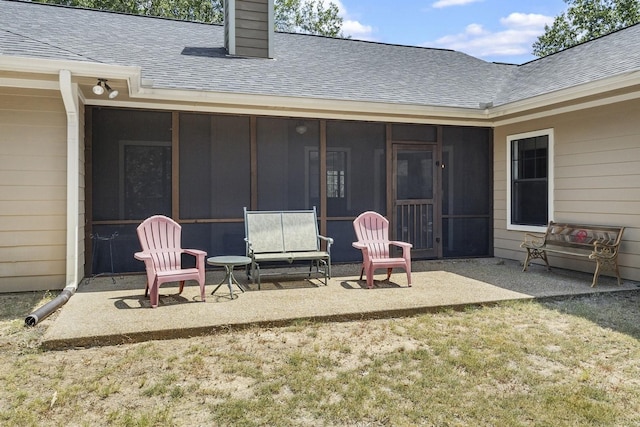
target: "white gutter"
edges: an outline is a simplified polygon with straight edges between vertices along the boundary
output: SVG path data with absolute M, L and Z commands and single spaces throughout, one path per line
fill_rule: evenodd
M 79 281 L 78 263 L 79 257 L 79 180 L 80 173 L 79 168 L 79 133 L 80 129 L 77 96 L 77 88 L 71 82 L 71 71 L 63 69 L 59 73 L 60 90 L 65 108 L 67 119 L 67 203 L 66 264 L 66 286 L 76 288 Z

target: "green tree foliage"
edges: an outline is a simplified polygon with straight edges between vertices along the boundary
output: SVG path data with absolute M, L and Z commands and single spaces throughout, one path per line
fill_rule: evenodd
M 34 0 L 43 3 L 50 3 L 68 6 L 102 10 L 129 14 L 153 16 L 209 23 L 215 23 L 222 22 L 223 18 L 223 9 L 221 0 Z
M 293 32 L 297 32 L 309 34 L 323 35 L 333 37 L 344 37 L 341 31 L 343 19 L 338 15 L 339 11 L 337 4 L 330 2 L 326 8 L 323 0 L 276 0 L 275 5 L 275 17 L 276 29 L 280 31 Z
M 540 57 L 548 55 L 586 41 L 605 35 L 614 31 L 640 22 L 640 0 L 564 0 L 569 6 L 565 12 L 556 17 L 551 27 L 545 25 L 545 31 L 532 46 L 534 55 Z
M 223 0 L 34 0 L 44 3 L 49 3 L 140 15 L 145 15 L 209 23 L 222 23 L 224 15 L 223 10 Z M 325 6 L 324 0 L 275 0 L 275 22 L 276 30 L 281 31 L 296 32 L 337 37 L 343 37 L 341 30 L 343 20 L 339 15 L 338 5 L 330 2 Z

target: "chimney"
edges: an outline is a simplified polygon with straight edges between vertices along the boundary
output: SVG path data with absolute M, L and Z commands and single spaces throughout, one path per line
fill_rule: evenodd
M 274 11 L 274 0 L 224 0 L 225 47 L 229 55 L 264 58 L 273 58 Z

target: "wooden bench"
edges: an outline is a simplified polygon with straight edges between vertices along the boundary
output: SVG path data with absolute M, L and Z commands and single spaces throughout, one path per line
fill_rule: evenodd
M 596 286 L 598 278 L 602 270 L 612 270 L 617 277 L 619 286 L 622 282 L 618 268 L 617 258 L 624 227 L 589 225 L 561 223 L 550 222 L 544 236 L 526 233 L 524 241 L 519 245 L 527 250 L 523 271 L 526 271 L 531 260 L 538 258 L 544 260 L 548 270 L 551 270 L 547 258 L 547 253 L 552 253 L 582 257 L 596 262 L 596 266 L 591 287 Z
M 251 264 L 247 271 L 248 276 L 254 284 L 257 278 L 259 290 L 261 282 L 260 263 L 285 262 L 291 264 L 296 261 L 311 261 L 308 277 L 313 273 L 324 277 L 325 286 L 331 275 L 331 262 L 330 249 L 333 239 L 319 235 L 318 225 L 315 207 L 311 210 L 279 211 L 250 211 L 244 208 L 244 213 L 246 252 L 247 256 L 251 258 Z M 282 273 L 278 272 L 269 275 L 300 274 L 295 272 Z M 321 250 L 321 241 L 326 242 L 326 250 Z

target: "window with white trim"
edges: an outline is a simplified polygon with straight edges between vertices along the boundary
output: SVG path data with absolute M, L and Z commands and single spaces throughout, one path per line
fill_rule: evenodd
M 507 170 L 508 176 L 507 187 L 507 228 L 515 230 L 536 230 L 546 226 L 552 218 L 553 208 L 553 129 L 547 129 L 523 134 L 512 135 L 507 138 L 507 147 L 508 161 Z

